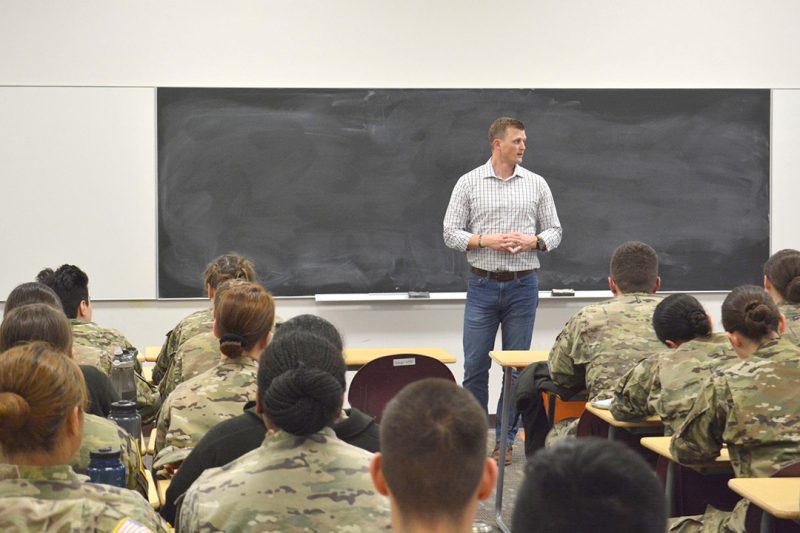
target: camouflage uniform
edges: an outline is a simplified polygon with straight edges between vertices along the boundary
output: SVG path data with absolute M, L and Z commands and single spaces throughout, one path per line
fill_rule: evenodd
M 786 328 L 782 336 L 784 338 L 796 345 L 800 346 L 800 304 L 780 304 L 779 309 L 786 319 Z
M 219 349 L 220 343 L 218 338 L 211 332 L 203 332 L 188 339 L 176 350 L 166 373 L 159 383 L 159 389 L 162 398 L 166 398 L 178 385 L 216 366 L 223 357 Z
M 47 467 L 22 466 L 2 464 L 0 468 L 0 531 L 111 531 L 122 522 L 133 520 L 155 532 L 167 532 L 166 525 L 141 496 L 131 491 L 115 487 L 87 482 L 86 477 L 76 474 L 67 465 Z
M 221 421 L 239 415 L 245 402 L 256 400 L 257 391 L 256 378 L 259 363 L 248 357 L 243 356 L 237 359 L 225 358 L 216 367 L 181 384 L 173 391 L 164 403 L 158 420 L 155 446 L 156 456 L 154 460 L 155 467 L 181 462 L 209 429 Z
M 100 326 L 93 322 L 84 322 L 73 318 L 71 321 L 76 359 L 81 364 L 93 364 L 91 363 L 83 363 L 83 358 L 98 357 L 98 363 L 104 365 L 97 368 L 108 374 L 111 368 L 110 359 L 117 346 L 124 350 L 134 350 L 134 354 L 139 351 L 117 330 Z M 148 383 L 142 375 L 141 364 L 135 358 L 135 383 L 137 391 L 137 407 L 141 414 L 143 423 L 147 424 L 154 420 L 160 407 L 161 399 L 156 387 Z M 99 355 L 83 348 L 85 346 L 98 350 L 105 351 L 106 355 Z
M 97 368 L 105 374 L 109 375 L 112 365 L 113 358 L 112 354 L 105 350 L 92 346 L 76 342 L 73 344 L 74 358 L 75 362 L 80 365 L 89 365 Z
M 796 385 L 800 380 L 800 348 L 784 339 L 766 340 L 749 359 L 722 370 L 707 380 L 684 423 L 671 440 L 671 451 L 678 461 L 686 464 L 710 462 L 718 455 L 723 443 L 727 443 L 733 468 L 737 477 L 768 477 L 783 467 L 800 460 L 800 397 L 796 391 Z M 724 513 L 710 507 L 702 518 L 703 530 L 744 531 L 744 518 L 747 508 L 746 500 L 741 500 L 732 513 Z M 687 522 L 696 524 L 698 519 L 687 518 L 676 525 L 674 531 L 686 530 Z
M 175 354 L 180 346 L 188 339 L 198 334 L 212 331 L 213 327 L 213 316 L 212 309 L 205 309 L 191 314 L 183 319 L 170 331 L 166 334 L 166 338 L 157 359 L 153 372 L 153 382 L 159 384 L 166 374 Z M 167 396 L 162 393 L 163 397 Z
M 665 435 L 671 435 L 679 428 L 689 411 L 704 382 L 715 370 L 726 368 L 740 361 L 724 334 L 712 334 L 711 336 L 694 339 L 683 343 L 676 349 L 665 348 L 662 352 L 641 361 L 618 382 L 610 410 L 615 419 L 627 421 L 638 420 L 651 415 L 659 415 L 665 425 Z
M 571 389 L 586 386 L 590 401 L 611 398 L 618 380 L 639 361 L 662 350 L 664 346 L 657 338 L 652 327 L 652 315 L 662 296 L 645 293 L 625 293 L 606 301 L 586 306 L 571 318 L 557 338 L 549 356 L 548 365 L 553 383 L 560 387 Z M 578 419 L 567 419 L 557 423 L 547 438 L 547 445 L 576 434 Z
M 345 531 L 354 533 L 391 530 L 388 500 L 375 492 L 369 474 L 370 453 L 345 443 L 337 438 L 332 429 L 327 428 L 306 438 L 282 432 L 269 433 L 260 447 L 219 468 L 206 470 L 187 492 L 181 508 L 178 524 L 180 531 Z

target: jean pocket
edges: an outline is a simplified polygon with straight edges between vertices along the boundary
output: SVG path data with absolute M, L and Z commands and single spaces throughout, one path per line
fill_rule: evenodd
M 536 272 L 534 272 L 517 280 L 520 286 L 527 287 L 538 290 L 538 276 Z
M 488 278 L 483 277 L 478 275 L 474 273 L 470 273 L 468 279 L 468 285 L 472 287 L 485 287 L 487 283 Z

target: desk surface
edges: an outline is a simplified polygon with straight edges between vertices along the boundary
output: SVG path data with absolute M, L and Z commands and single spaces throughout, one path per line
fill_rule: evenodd
M 549 350 L 493 350 L 488 353 L 492 359 L 503 367 L 523 368 L 538 362 L 545 362 L 548 360 Z
M 140 352 L 139 359 L 141 362 L 143 358 L 143 360 L 149 362 L 155 362 L 157 359 L 161 349 L 161 346 L 146 346 L 144 350 L 144 357 Z
M 586 402 L 586 410 L 590 412 L 605 422 L 614 427 L 623 428 L 645 428 L 663 426 L 661 419 L 657 415 L 650 416 L 640 421 L 631 422 L 625 421 L 620 421 L 614 418 L 609 410 L 596 407 L 591 404 L 591 402 Z M 667 449 L 669 445 L 667 441 Z
M 376 347 L 374 348 L 345 348 L 344 353 L 345 361 L 348 366 L 362 366 L 373 360 L 383 356 L 403 354 L 423 355 L 434 358 L 446 364 L 452 364 L 456 362 L 456 357 L 441 348 L 433 347 Z
M 157 488 L 158 496 L 162 505 L 166 502 L 166 492 L 169 487 L 171 482 L 171 478 L 169 479 L 158 479 L 156 483 L 157 483 Z
M 670 452 L 670 436 L 661 436 L 657 437 L 643 437 L 640 442 L 642 446 L 672 461 L 678 463 Z M 695 469 L 700 469 L 710 467 L 720 466 L 730 462 L 730 456 L 727 448 L 723 447 L 719 455 L 713 463 L 683 465 Z
M 152 507 L 157 510 L 161 507 L 163 500 L 159 498 L 159 493 L 155 484 L 151 473 L 149 469 L 144 470 L 145 477 L 147 481 L 148 487 L 148 500 Z
M 729 480 L 728 485 L 733 491 L 747 499 L 776 518 L 793 520 L 800 519 L 800 478 L 736 478 Z

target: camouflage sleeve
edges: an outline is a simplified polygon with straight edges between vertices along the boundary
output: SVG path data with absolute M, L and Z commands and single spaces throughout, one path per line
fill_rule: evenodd
M 182 360 L 180 352 L 183 348 L 179 348 L 173 355 L 171 359 L 168 367 L 161 381 L 158 386 L 162 398 L 166 398 L 177 386 L 179 384 L 182 373 Z
M 653 407 L 653 398 L 657 396 L 659 392 L 656 386 L 658 371 L 658 357 L 649 357 L 641 361 L 620 379 L 614 391 L 614 397 L 610 409 L 611 413 L 616 419 L 625 421 L 638 420 L 657 413 Z
M 548 364 L 552 380 L 556 385 L 566 388 L 574 388 L 585 386 L 585 375 L 582 368 L 577 368 L 574 362 L 573 354 L 579 339 L 577 332 L 578 314 L 567 323 L 562 331 L 557 338 L 549 354 L 548 360 Z
M 148 486 L 144 471 L 138 444 L 131 435 L 123 430 L 124 437 L 120 443 L 121 453 L 121 458 L 126 470 L 126 485 L 128 489 L 135 491 L 141 494 L 144 498 L 148 498 Z
M 166 333 L 166 338 L 162 346 L 156 361 L 152 376 L 153 383 L 159 384 L 167 371 L 172 357 L 175 351 L 174 345 L 177 336 L 174 329 Z
M 178 502 L 177 518 L 176 525 L 176 531 L 187 532 L 195 532 L 200 530 L 199 525 L 198 508 L 199 504 L 198 497 L 198 491 L 196 486 L 190 488 Z
M 170 398 L 167 398 L 162 405 L 158 417 L 156 428 L 157 432 L 156 439 L 154 444 L 155 454 L 165 447 L 166 441 L 166 437 L 170 424 L 170 417 L 171 405 Z
M 725 429 L 729 392 L 724 383 L 724 378 L 710 378 L 704 382 L 702 389 L 684 423 L 673 436 L 670 445 L 671 454 L 681 463 L 688 464 L 711 462 L 718 456 L 723 444 L 722 436 Z
M 137 392 L 137 407 L 141 414 L 143 424 L 148 424 L 154 420 L 158 413 L 161 403 L 161 397 L 157 388 L 153 385 L 148 383 L 138 370 L 135 374 L 135 381 Z

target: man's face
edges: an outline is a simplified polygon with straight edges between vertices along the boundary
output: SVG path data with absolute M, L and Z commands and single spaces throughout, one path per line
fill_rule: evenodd
M 506 163 L 515 165 L 521 163 L 524 155 L 525 149 L 526 136 L 524 130 L 510 127 L 506 129 L 504 138 L 494 140 L 497 147 L 501 161 Z

